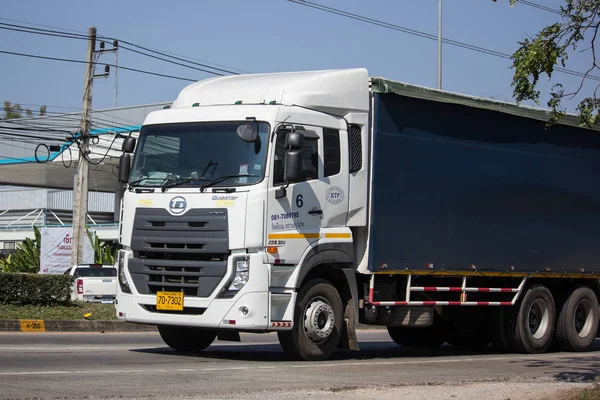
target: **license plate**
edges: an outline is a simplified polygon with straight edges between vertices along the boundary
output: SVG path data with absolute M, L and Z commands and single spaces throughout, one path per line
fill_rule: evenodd
M 183 311 L 183 304 L 184 296 L 183 292 L 164 292 L 160 291 L 162 292 L 157 292 L 156 303 L 156 310 L 164 310 Z

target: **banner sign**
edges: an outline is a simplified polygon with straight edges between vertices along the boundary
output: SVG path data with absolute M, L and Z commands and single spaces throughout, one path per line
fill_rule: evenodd
M 71 268 L 71 257 L 73 245 L 73 231 L 72 227 L 42 227 L 41 232 L 40 273 L 45 274 L 62 274 Z M 83 264 L 94 264 L 94 251 L 91 243 L 86 234 L 84 242 L 83 260 Z

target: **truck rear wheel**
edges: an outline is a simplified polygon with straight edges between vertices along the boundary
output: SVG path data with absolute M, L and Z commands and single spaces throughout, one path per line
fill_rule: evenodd
M 425 348 L 438 348 L 446 341 L 449 329 L 446 323 L 434 322 L 433 325 L 426 327 L 406 327 L 388 326 L 387 329 L 390 336 L 394 342 L 402 346 Z
M 160 335 L 163 340 L 167 345 L 175 350 L 182 352 L 198 352 L 203 350 L 210 346 L 216 337 L 216 332 L 208 330 L 190 327 L 174 326 L 160 325 L 158 328 Z
M 535 354 L 545 352 L 551 344 L 554 338 L 556 319 L 556 311 L 553 297 L 549 289 L 542 285 L 536 285 L 528 289 L 521 301 L 519 307 L 516 317 L 511 319 L 512 324 L 508 325 L 516 350 L 525 353 Z
M 298 298 L 295 310 L 294 323 L 292 330 L 278 332 L 278 337 L 283 350 L 294 357 L 309 361 L 326 360 L 336 349 L 340 341 L 343 324 L 343 309 L 341 299 L 336 289 L 328 281 L 321 279 L 313 279 L 303 285 L 298 294 Z
M 561 308 L 556 327 L 556 337 L 562 349 L 569 351 L 585 351 L 589 349 L 595 338 L 598 330 L 599 315 L 598 306 L 598 300 L 594 292 L 588 287 L 578 287 L 571 292 Z

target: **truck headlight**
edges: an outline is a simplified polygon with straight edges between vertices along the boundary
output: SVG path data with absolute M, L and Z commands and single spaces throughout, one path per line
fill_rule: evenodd
M 236 274 L 233 281 L 229 287 L 229 290 L 233 290 L 238 291 L 243 288 L 248 281 L 249 275 L 249 262 L 246 258 L 245 260 L 238 260 L 235 262 L 236 268 Z
M 233 263 L 235 270 L 235 274 L 224 286 L 221 292 L 219 293 L 218 298 L 233 298 L 247 283 L 249 279 L 249 260 L 246 256 L 242 258 L 234 258 Z
M 126 252 L 121 250 L 118 253 L 118 278 L 120 287 L 122 292 L 131 294 L 132 293 L 129 285 L 125 271 L 125 264 Z

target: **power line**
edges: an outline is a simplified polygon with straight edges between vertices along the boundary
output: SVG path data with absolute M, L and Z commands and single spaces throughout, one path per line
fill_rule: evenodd
M 40 35 L 60 37 L 73 39 L 84 40 L 88 39 L 87 35 L 70 33 L 62 31 L 28 27 L 27 26 L 3 23 L 0 23 L 0 29 L 4 29 L 9 30 Z M 102 40 L 110 40 L 117 41 L 121 44 L 124 43 L 137 48 L 157 54 L 202 67 L 212 69 L 216 71 L 237 75 L 238 73 L 236 72 L 188 60 L 170 55 L 166 53 L 133 43 L 128 41 L 106 36 L 98 36 L 97 39 Z M 193 67 L 162 58 L 154 56 L 135 50 L 126 47 L 126 50 L 174 64 L 192 68 Z M 224 74 L 200 68 L 193 68 L 210 74 L 221 75 Z
M 22 29 L 14 27 L 4 26 L 0 26 L 0 29 L 5 30 L 20 32 L 33 34 L 47 36 L 55 37 L 59 37 L 73 39 L 86 40 L 85 38 L 76 36 L 70 34 L 66 34 L 39 32 L 32 30 L 25 30 L 30 28 L 24 28 Z M 0 23 L 0 25 L 12 25 L 8 24 Z
M 562 12 L 558 10 L 545 6 L 526 0 L 518 0 L 517 3 L 519 3 L 535 8 L 545 11 L 560 15 L 562 15 Z
M 121 44 L 120 43 L 119 47 L 128 51 L 142 55 L 152 58 L 167 62 L 173 64 L 200 71 L 216 75 L 223 76 L 224 74 L 200 68 L 170 60 L 150 54 L 137 50 L 128 47 Z M 236 72 L 231 74 L 237 74 Z
M 213 65 L 205 65 L 209 68 L 217 69 L 213 66 L 224 68 L 245 73 L 250 73 L 249 71 L 200 59 L 184 55 L 179 54 L 165 50 L 150 47 L 146 47 L 148 51 L 154 51 L 162 53 L 167 56 L 172 57 L 175 59 L 181 59 L 179 60 L 192 63 L 193 62 L 188 60 L 198 61 L 207 64 L 211 64 Z M 0 18 L 0 20 L 25 24 L 47 28 L 51 28 L 55 30 L 64 31 L 61 33 L 67 34 L 70 32 L 78 34 L 83 36 L 87 38 L 86 32 L 79 30 L 75 30 L 67 28 L 29 22 L 20 20 L 5 18 Z M 112 37 L 108 39 L 114 40 Z M 63 32 L 68 30 L 69 32 Z M 198 64 L 201 66 L 203 64 Z
M 438 41 L 437 36 L 420 31 L 367 17 L 331 7 L 322 5 L 305 0 L 287 0 L 297 4 L 333 14 L 356 20 L 374 25 L 401 32 L 428 39 Z M 509 60 L 513 58 L 508 54 L 485 48 L 450 39 L 442 39 L 442 42 L 455 46 Z M 555 67 L 555 71 L 600 82 L 600 77 L 592 75 L 587 75 L 583 73 L 563 68 Z
M 82 64 L 86 64 L 89 62 L 83 61 L 63 58 L 43 56 L 32 54 L 13 52 L 1 50 L 0 51 L 1 54 L 5 54 L 32 58 L 41 59 L 64 62 L 77 63 Z M 196 80 L 169 75 L 148 71 L 132 68 L 122 66 L 118 66 L 119 69 L 122 69 L 139 73 L 179 80 L 191 82 L 198 82 Z M 117 67 L 116 65 L 112 64 L 108 64 L 102 63 L 113 67 Z
M 87 40 L 88 38 L 84 36 L 80 36 L 72 34 L 64 33 L 36 28 L 32 28 L 11 24 L 0 23 L 0 29 L 46 36 L 83 40 Z M 121 43 L 119 47 L 132 52 L 176 65 L 182 66 L 211 74 L 223 76 L 223 74 L 209 70 L 184 64 L 164 58 L 149 54 L 124 46 Z M 209 66 L 202 64 L 181 59 L 179 59 L 191 64 L 200 65 L 207 68 L 211 68 L 220 71 L 232 74 L 238 74 L 235 72 Z M 143 47 L 126 41 L 121 40 L 120 42 L 129 44 L 132 46 L 149 50 L 149 49 Z M 117 40 L 119 39 L 104 37 L 99 37 L 99 39 L 104 39 Z M 156 51 L 150 50 L 155 53 L 164 54 Z M 3 25 L 8 25 L 13 27 L 1 26 Z M 172 58 L 176 58 L 176 57 L 165 55 Z

